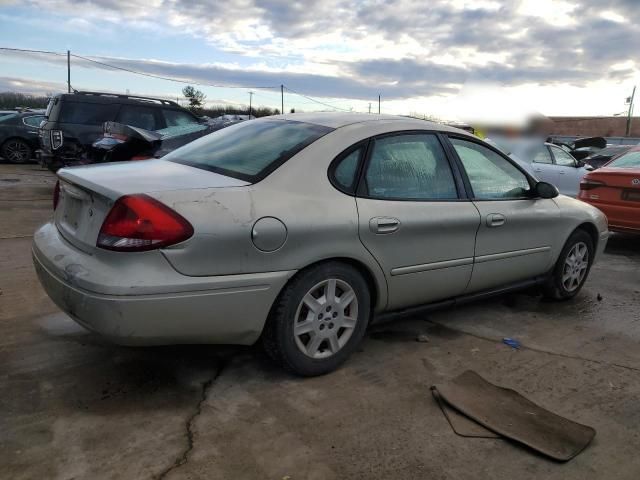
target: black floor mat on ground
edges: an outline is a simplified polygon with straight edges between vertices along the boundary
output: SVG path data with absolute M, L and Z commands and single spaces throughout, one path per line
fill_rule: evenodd
M 441 401 L 489 430 L 525 445 L 543 454 L 560 461 L 568 461 L 583 450 L 592 440 L 596 433 L 593 428 L 576 423 L 542 408 L 510 389 L 499 387 L 490 383 L 472 371 L 466 371 L 450 382 L 432 387 Z
M 450 406 L 445 401 L 441 399 L 436 389 L 432 388 L 432 393 L 449 424 L 456 434 L 464 437 L 481 438 L 488 438 L 499 439 L 504 437 L 486 428 L 480 424 L 459 412 Z

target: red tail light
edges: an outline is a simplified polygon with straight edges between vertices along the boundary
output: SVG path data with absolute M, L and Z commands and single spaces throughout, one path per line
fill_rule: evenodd
M 583 178 L 581 182 L 580 183 L 580 190 L 590 190 L 607 185 L 604 182 Z
M 53 210 L 55 211 L 59 202 L 60 192 L 60 185 L 59 181 L 57 181 L 54 188 L 53 195 Z
M 176 212 L 160 202 L 146 195 L 141 194 L 124 196 L 118 199 L 104 221 L 98 236 L 97 246 L 104 249 L 119 251 L 147 251 L 172 245 L 183 241 L 193 236 L 193 228 L 190 223 Z

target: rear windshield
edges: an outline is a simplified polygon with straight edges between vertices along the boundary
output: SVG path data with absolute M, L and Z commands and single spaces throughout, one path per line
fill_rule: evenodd
M 119 105 L 115 104 L 105 104 L 82 102 L 76 102 L 66 101 L 62 103 L 58 121 L 65 123 L 88 125 L 100 125 L 107 121 L 114 120 L 118 110 Z
M 271 119 L 273 120 L 251 120 L 224 128 L 177 149 L 163 158 L 175 162 L 219 173 L 251 182 L 259 181 L 287 160 L 319 138 L 332 131 L 332 128 L 302 122 Z
M 640 151 L 634 151 L 625 154 L 619 157 L 606 165 L 607 167 L 626 168 L 640 168 Z

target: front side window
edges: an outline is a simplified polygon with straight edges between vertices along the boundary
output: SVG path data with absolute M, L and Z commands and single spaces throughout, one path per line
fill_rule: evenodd
M 315 141 L 333 130 L 329 127 L 296 121 L 266 119 L 245 121 L 219 130 L 194 141 L 166 155 L 163 159 L 219 173 L 251 182 L 258 181 L 300 151 Z
M 526 197 L 530 186 L 526 176 L 517 168 L 507 160 L 495 152 L 484 146 L 473 142 L 456 138 L 450 139 L 464 167 L 473 190 L 474 198 L 479 199 L 498 199 L 521 198 Z
M 386 199 L 419 200 L 435 200 L 458 199 L 454 178 L 449 163 L 437 137 L 432 134 L 405 134 L 380 138 L 375 140 L 365 177 L 368 196 L 372 198 Z
M 563 150 L 559 148 L 553 148 L 553 152 L 555 159 L 556 164 L 559 166 L 572 166 L 572 167 L 576 165 L 576 161 L 574 157 Z
M 549 164 L 553 163 L 551 155 L 548 148 L 545 146 L 541 146 L 534 150 L 532 155 L 534 163 Z
M 105 104 L 78 102 L 65 101 L 62 105 L 59 117 L 60 122 L 65 123 L 87 125 L 100 125 L 107 121 L 111 121 L 115 118 L 118 108 L 118 104 Z
M 39 127 L 41 122 L 43 121 L 45 117 L 43 116 L 29 116 L 31 117 L 27 117 L 23 118 L 23 123 L 26 125 L 34 127 Z

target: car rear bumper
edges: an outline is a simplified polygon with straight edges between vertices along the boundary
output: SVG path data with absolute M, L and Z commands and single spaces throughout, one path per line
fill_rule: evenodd
M 163 258 L 168 269 L 149 266 L 140 261 L 140 275 L 161 275 L 163 282 L 162 287 L 145 289 L 143 294 L 109 294 L 99 290 L 113 290 L 108 284 L 102 288 L 97 280 L 104 278 L 98 259 L 73 247 L 62 238 L 53 224 L 46 224 L 35 234 L 32 252 L 35 269 L 46 292 L 56 305 L 81 325 L 106 337 L 116 343 L 128 345 L 149 345 L 193 343 L 253 344 L 260 335 L 272 304 L 287 281 L 295 272 L 290 271 L 208 277 L 186 277 L 173 270 Z M 124 273 L 119 279 L 125 292 L 129 281 L 131 289 L 135 289 L 136 279 Z M 113 269 L 112 265 L 104 265 L 104 269 Z
M 613 231 L 626 232 L 633 232 L 640 233 L 640 204 L 620 205 L 598 202 L 591 199 L 581 199 L 602 211 L 607 217 L 609 224 L 609 229 Z

